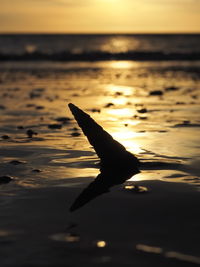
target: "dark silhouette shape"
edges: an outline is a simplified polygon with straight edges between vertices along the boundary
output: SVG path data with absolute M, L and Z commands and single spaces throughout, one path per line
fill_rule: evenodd
M 76 106 L 71 103 L 68 105 L 78 124 L 87 138 L 90 144 L 92 145 L 101 161 L 100 162 L 100 173 L 92 183 L 85 189 L 82 192 L 75 201 L 71 207 L 69 211 L 73 211 L 84 205 L 91 200 L 104 193 L 109 192 L 109 188 L 115 185 L 124 183 L 128 179 L 139 172 L 139 160 L 131 153 L 126 150 L 124 146 L 112 138 L 112 136 L 108 133 L 99 125 L 86 113 L 84 112 Z

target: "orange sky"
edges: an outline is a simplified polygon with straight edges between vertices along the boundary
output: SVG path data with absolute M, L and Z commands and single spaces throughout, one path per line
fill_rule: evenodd
M 0 32 L 33 32 L 74 33 L 94 33 L 119 32 L 124 33 L 128 32 L 137 33 L 143 32 L 147 33 L 156 32 L 200 32 L 200 0 L 0 0 Z

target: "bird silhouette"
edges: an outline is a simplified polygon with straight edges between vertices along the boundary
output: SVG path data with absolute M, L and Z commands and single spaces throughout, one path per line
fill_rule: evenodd
M 79 126 L 82 130 L 84 134 L 87 138 L 89 142 L 93 147 L 96 153 L 100 159 L 100 172 L 94 181 L 90 183 L 88 187 L 84 189 L 74 202 L 70 208 L 70 211 L 73 211 L 81 207 L 93 199 L 100 195 L 104 193 L 109 192 L 110 187 L 115 185 L 124 183 L 128 179 L 129 179 L 134 175 L 140 172 L 139 169 L 139 160 L 131 153 L 126 150 L 124 146 L 117 141 L 98 124 L 86 113 L 72 103 L 71 102 L 68 106 Z

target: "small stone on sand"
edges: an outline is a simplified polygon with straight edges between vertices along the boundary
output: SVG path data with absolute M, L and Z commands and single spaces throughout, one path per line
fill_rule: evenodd
M 154 91 L 150 91 L 149 95 L 154 96 L 159 96 L 163 95 L 163 91 L 159 90 L 152 90 Z
M 136 111 L 139 113 L 146 113 L 147 111 L 147 109 L 145 108 L 143 108 Z
M 74 132 L 70 134 L 72 135 L 70 136 L 77 137 L 81 135 L 79 132 Z
M 108 108 L 112 106 L 114 106 L 114 104 L 113 103 L 109 103 L 105 105 L 104 108 Z
M 37 135 L 37 133 L 30 129 L 29 130 L 28 129 L 26 133 L 28 137 L 28 138 L 32 138 L 34 136 L 32 135 Z
M 7 140 L 11 138 L 7 135 L 4 135 L 0 137 L 4 140 Z
M 9 162 L 10 164 L 15 165 L 25 164 L 25 162 L 23 161 L 13 160 Z
M 55 119 L 56 121 L 61 122 L 64 124 L 68 123 L 71 119 L 68 117 L 59 117 Z
M 60 124 L 49 124 L 48 127 L 50 129 L 61 129 L 62 127 L 62 125 Z
M 5 175 L 6 176 L 1 176 L 0 179 L 0 184 L 5 184 L 10 182 L 14 179 L 12 177 Z

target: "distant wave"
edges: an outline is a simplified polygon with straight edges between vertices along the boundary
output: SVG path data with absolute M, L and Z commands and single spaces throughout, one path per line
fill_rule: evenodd
M 37 51 L 32 53 L 14 54 L 0 54 L 0 61 L 41 61 L 45 60 L 54 61 L 61 61 L 65 62 L 70 61 L 95 61 L 118 60 L 125 60 L 148 61 L 171 61 L 176 60 L 181 61 L 186 60 L 193 61 L 200 60 L 200 52 L 188 53 L 176 53 L 178 52 L 170 53 L 166 53 L 159 51 L 154 52 L 138 51 L 131 51 L 123 53 L 119 53 L 99 52 L 100 51 L 94 52 L 85 52 L 76 54 L 69 52 L 62 52 L 50 54 L 45 53 Z

